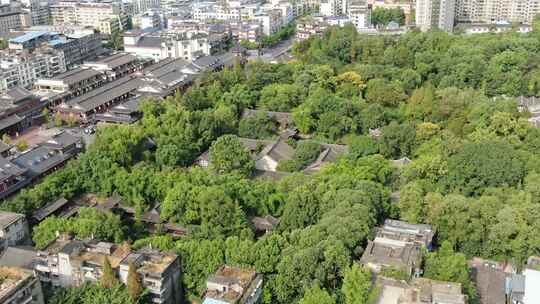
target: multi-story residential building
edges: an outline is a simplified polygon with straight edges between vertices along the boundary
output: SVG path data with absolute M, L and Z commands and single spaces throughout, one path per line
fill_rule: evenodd
M 4 36 L 11 30 L 17 30 L 22 28 L 25 23 L 25 18 L 24 14 L 19 6 L 9 3 L 11 4 L 0 4 L 0 37 Z
M 263 10 L 276 9 L 281 11 L 281 13 L 283 20 L 283 24 L 288 24 L 293 21 L 296 16 L 295 13 L 294 5 L 286 1 L 282 1 L 276 3 L 276 2 L 268 4 L 263 7 Z
M 409 276 L 417 276 L 421 274 L 422 253 L 422 247 L 430 250 L 434 235 L 434 231 L 430 225 L 418 224 L 412 224 L 400 221 L 392 220 L 386 220 L 383 226 L 378 229 L 374 241 L 369 240 L 366 248 L 360 260 L 363 265 L 378 273 L 387 268 L 396 269 L 404 272 Z
M 160 1 L 158 0 L 131 0 L 130 2 L 132 5 L 132 13 L 135 14 L 139 14 L 147 12 L 149 10 L 153 9 L 160 8 Z
M 347 14 L 348 6 L 348 1 L 346 0 L 322 0 L 320 4 L 319 11 L 321 15 L 326 16 L 338 16 L 345 15 Z
M 516 22 L 520 23 L 531 24 L 534 18 L 540 11 L 540 0 L 456 0 L 456 20 L 459 22 L 478 22 L 495 23 L 503 21 L 510 22 Z
M 295 37 L 297 41 L 305 40 L 314 35 L 321 35 L 328 28 L 328 24 L 324 20 L 324 18 L 318 18 L 310 16 L 297 20 L 296 25 L 296 35 Z
M 127 284 L 128 277 L 129 261 L 134 264 L 140 277 L 143 287 L 148 289 L 152 302 L 166 304 L 177 304 L 182 303 L 182 296 L 180 280 L 181 275 L 180 270 L 180 261 L 176 254 L 161 252 L 147 248 L 143 248 L 131 253 L 122 260 L 119 265 L 119 276 L 122 283 Z
M 161 29 L 163 28 L 162 19 L 159 13 L 153 11 L 149 11 L 139 16 L 137 16 L 138 22 L 138 26 L 142 29 Z
M 110 35 L 123 29 L 127 26 L 127 18 L 123 12 L 120 4 L 112 2 L 105 3 L 66 1 L 61 1 L 56 4 L 50 6 L 51 12 L 51 20 L 54 25 L 79 25 L 85 27 L 91 27 L 101 32 L 101 33 Z
M 126 284 L 128 275 L 129 263 L 133 263 L 144 287 L 148 289 L 153 303 L 178 304 L 182 302 L 182 295 L 180 281 L 180 264 L 178 256 L 172 253 L 160 252 L 156 250 L 145 248 L 133 252 L 127 245 L 118 245 L 106 242 L 99 242 L 94 240 L 86 241 L 75 240 L 65 235 L 61 235 L 37 255 L 35 262 L 35 268 L 41 281 L 50 283 L 54 286 L 68 287 L 73 286 L 79 286 L 85 283 L 95 283 L 100 280 L 103 270 L 103 263 L 107 258 L 122 283 Z
M 253 18 L 260 23 L 262 27 L 262 31 L 264 35 L 271 35 L 275 33 L 281 29 L 284 25 L 282 15 L 282 11 L 277 9 L 272 9 L 266 11 L 262 13 L 255 14 Z
M 51 23 L 54 25 L 73 25 L 77 24 L 76 9 L 78 2 L 74 0 L 62 0 L 64 1 L 59 1 L 53 4 L 49 5 Z
M 50 1 L 32 0 L 29 4 L 30 16 L 32 25 L 38 25 L 47 24 L 49 21 L 50 14 L 49 9 Z
M 24 215 L 16 213 L 1 211 L 0 214 L 0 239 L 5 247 L 10 246 L 20 245 L 28 241 L 29 231 L 28 224 Z M 0 252 L 1 252 L 3 248 L 0 248 Z M 4 165 L 1 169 L 4 170 Z
M 101 51 L 101 41 L 99 35 L 92 30 L 72 30 L 65 32 L 61 29 L 50 30 L 47 26 L 31 28 L 22 35 L 9 40 L 9 50 L 18 54 L 22 52 L 33 52 L 37 49 L 51 49 L 63 52 L 66 67 L 68 68 L 76 64 L 79 64 L 86 60 L 94 59 Z
M 15 267 L 6 267 L 0 266 L 0 278 L 4 279 L 0 285 L 0 303 L 7 304 L 44 304 L 44 298 L 40 281 L 37 279 L 32 271 L 26 269 Z
M 255 304 L 260 302 L 263 286 L 263 277 L 254 270 L 246 269 L 224 265 L 213 275 L 207 279 L 207 287 L 203 304 Z
M 259 41 L 262 36 L 263 32 L 262 27 L 259 22 L 239 22 L 237 23 L 231 24 L 231 29 L 233 38 L 237 39 L 239 41 L 244 41 L 255 42 Z
M 156 61 L 167 58 L 181 58 L 190 61 L 205 55 L 210 55 L 210 45 L 208 41 L 208 34 L 204 32 L 196 31 L 176 32 L 178 31 L 164 31 L 160 33 L 146 33 L 138 31 L 133 31 L 124 34 L 124 48 L 125 52 L 133 54 L 141 58 L 145 58 L 152 59 Z
M 456 0 L 455 13 L 455 18 L 457 22 L 483 22 L 484 20 L 485 3 L 490 0 Z
M 118 32 L 126 28 L 127 24 L 127 17 L 122 13 L 120 5 L 117 3 L 79 3 L 76 7 L 76 21 L 78 25 L 94 27 L 104 34 L 108 34 L 109 35 L 113 33 Z
M 457 0 L 416 0 L 416 26 L 420 28 L 423 31 L 427 31 L 433 29 L 438 29 L 449 32 L 452 32 L 454 25 L 455 5 Z
M 347 15 L 351 23 L 353 23 L 358 31 L 364 30 L 370 27 L 371 21 L 371 10 L 365 0 L 352 0 L 349 4 L 347 10 Z
M 43 49 L 38 52 L 17 54 L 11 54 L 5 51 L 0 58 L 0 92 L 4 92 L 17 86 L 24 87 L 29 87 L 40 78 L 49 77 L 66 71 L 66 64 L 63 52 L 52 49 Z
M 202 21 L 213 20 L 221 20 L 240 21 L 242 15 L 240 7 L 232 7 L 224 5 L 220 5 L 216 3 L 209 3 L 207 2 L 205 3 L 194 4 L 192 13 L 194 20 Z

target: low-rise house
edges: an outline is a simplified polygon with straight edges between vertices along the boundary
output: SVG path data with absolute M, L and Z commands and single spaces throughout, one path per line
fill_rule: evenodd
M 82 148 L 82 138 L 72 135 L 65 131 L 52 136 L 49 140 L 45 141 L 42 145 L 58 151 L 64 154 L 70 153 L 73 154 L 77 154 Z
M 275 229 L 280 222 L 280 220 L 270 215 L 267 215 L 263 217 L 252 217 L 251 222 L 256 231 L 265 232 L 263 233 L 268 233 Z
M 422 278 L 418 278 L 412 281 L 413 288 L 410 289 L 406 297 L 410 302 L 408 303 L 429 304 L 437 304 L 441 303 L 456 304 L 467 304 L 467 296 L 462 293 L 462 287 L 460 283 L 438 281 Z
M 34 86 L 35 89 L 43 91 L 62 92 L 69 92 L 71 96 L 77 96 L 90 91 L 102 85 L 107 81 L 103 74 L 93 69 L 85 68 L 77 68 L 55 76 L 51 78 L 38 79 Z
M 135 207 L 124 205 L 121 197 L 116 195 L 106 199 L 103 203 L 96 205 L 95 207 L 101 210 L 109 211 L 120 215 L 123 219 L 128 219 L 132 221 L 139 221 L 144 224 L 150 233 L 166 233 L 170 235 L 179 237 L 187 234 L 188 233 L 187 229 L 182 226 L 172 223 L 163 221 L 160 216 L 159 206 L 141 214 L 137 214 Z
M 243 138 L 239 138 L 240 141 L 251 155 L 255 162 L 255 175 L 261 177 L 267 173 L 271 174 L 267 177 L 276 178 L 284 177 L 278 170 L 279 163 L 285 161 L 294 159 L 295 153 L 295 149 L 286 142 L 288 138 L 294 137 L 297 134 L 295 130 L 287 129 L 275 140 L 259 140 Z M 334 162 L 340 157 L 348 152 L 348 147 L 343 145 L 336 145 L 321 143 L 322 151 L 314 162 L 310 164 L 304 169 L 303 173 L 310 173 L 318 171 L 327 163 Z M 206 151 L 197 158 L 195 162 L 198 166 L 205 168 L 209 167 L 211 161 L 209 151 Z M 253 112 L 244 112 L 244 117 L 249 117 L 257 114 Z M 280 112 L 270 112 L 273 114 Z
M 40 115 L 42 110 L 46 105 L 40 101 L 40 98 L 24 88 L 20 87 L 15 87 L 0 96 L 0 133 L 7 134 L 17 134 L 31 126 L 33 123 L 33 118 Z
M 182 294 L 180 280 L 181 275 L 180 270 L 180 260 L 176 254 L 161 252 L 147 248 L 144 248 L 131 253 L 120 262 L 119 269 L 119 276 L 122 283 L 127 284 L 129 264 L 130 262 L 134 264 L 141 279 L 142 286 L 149 291 L 152 303 L 173 304 L 178 304 L 182 303 Z
M 474 258 L 469 263 L 472 270 L 472 278 L 475 283 L 478 296 L 478 300 L 480 304 L 506 304 L 506 284 L 507 278 L 510 278 L 510 274 L 504 271 L 506 267 L 501 263 L 485 260 L 478 258 Z
M 106 258 L 122 283 L 127 284 L 128 271 L 130 262 L 134 264 L 141 279 L 142 286 L 148 289 L 153 303 L 176 304 L 182 303 L 182 295 L 180 281 L 180 264 L 178 255 L 145 248 L 133 252 L 126 244 L 121 245 L 105 242 L 99 242 L 94 240 L 86 241 L 75 240 L 65 235 L 61 235 L 44 249 L 38 253 L 35 259 L 35 269 L 41 281 L 50 283 L 54 286 L 68 287 L 75 286 L 80 286 L 85 283 L 95 283 L 99 281 L 103 272 L 103 264 Z
M 330 163 L 337 161 L 339 157 L 348 153 L 348 146 L 343 145 L 327 144 L 321 144 L 322 148 L 322 151 L 314 162 L 305 168 L 303 172 L 309 173 L 314 172 L 318 172 L 325 164 Z
M 269 145 L 264 148 L 257 157 L 255 164 L 255 169 L 263 171 L 271 171 L 273 172 L 278 171 L 277 169 L 279 162 L 293 159 L 295 152 L 294 148 L 288 145 L 284 140 L 280 138 L 272 144 Z
M 415 279 L 411 284 L 401 281 L 397 281 L 385 278 L 380 278 L 377 283 L 381 285 L 381 290 L 378 303 L 420 304 L 467 304 L 467 296 L 463 295 L 461 284 L 458 283 L 438 281 L 422 278 Z
M 412 244 L 423 246 L 429 250 L 432 250 L 432 244 L 435 233 L 435 231 L 431 225 L 425 224 L 413 224 L 398 220 L 387 219 L 382 227 L 377 229 L 376 239 L 389 239 Z
M 413 244 L 403 244 L 387 239 L 377 239 L 373 241 L 369 240 L 366 248 L 359 262 L 366 267 L 370 268 L 374 273 L 380 273 L 387 269 L 397 270 L 402 272 L 408 276 L 419 276 L 422 272 L 421 268 L 422 258 L 421 247 Z
M 194 79 L 203 72 L 217 70 L 223 68 L 223 63 L 219 58 L 212 56 L 206 56 L 189 63 L 181 59 L 169 58 L 148 66 L 140 71 L 116 79 L 90 91 L 71 99 L 64 99 L 55 109 L 60 115 L 66 119 L 74 119 L 80 121 L 89 121 L 93 120 L 96 114 L 102 114 L 107 112 L 111 108 L 126 101 L 139 97 L 142 95 L 152 97 L 162 98 L 173 95 L 178 91 L 183 90 L 193 83 Z M 100 119 L 108 118 L 105 116 L 99 115 Z
M 52 203 L 45 206 L 34 211 L 32 215 L 32 221 L 36 223 L 38 223 L 42 221 L 49 216 L 56 214 L 60 211 L 67 205 L 69 201 L 62 197 Z
M 216 273 L 207 279 L 207 288 L 206 290 L 203 304 L 252 304 L 259 303 L 261 298 L 263 285 L 263 279 L 262 275 L 253 270 L 224 265 Z
M 249 109 L 245 109 L 242 114 L 243 119 L 247 118 L 251 118 L 262 114 L 266 114 L 270 118 L 276 121 L 280 125 L 280 129 L 284 130 L 287 129 L 294 129 L 294 124 L 293 119 L 291 113 L 283 112 L 279 112 L 260 110 Z
M 462 287 L 460 283 L 438 281 L 422 278 L 418 278 L 409 283 L 381 277 L 376 281 L 380 288 L 378 303 L 384 304 L 388 303 L 397 304 L 468 304 L 467 296 L 462 293 Z
M 81 66 L 84 68 L 90 68 L 99 72 L 103 73 L 110 81 L 132 73 L 139 69 L 140 69 L 141 63 L 134 55 L 126 53 L 118 53 L 113 55 L 102 58 L 96 61 L 90 62 L 86 62 Z
M 142 85 L 139 79 L 128 76 L 124 76 L 86 93 L 78 96 L 57 106 L 55 110 L 63 117 L 66 119 L 74 119 L 80 121 L 87 121 L 91 120 L 94 114 L 104 112 L 110 107 L 130 98 L 134 97 L 134 92 Z
M 54 136 L 49 140 L 34 148 L 21 154 L 12 160 L 14 164 L 26 170 L 25 173 L 27 177 L 32 180 L 38 179 L 64 166 L 66 162 L 72 158 L 82 150 L 82 139 L 65 132 L 63 132 Z
M 20 245 L 24 243 L 28 240 L 29 235 L 29 231 L 28 224 L 24 215 L 16 213 L 4 211 L 0 211 L 0 237 L 3 241 L 4 247 L 11 246 Z M 1 252 L 3 248 L 0 248 Z
M 0 266 L 0 303 L 5 304 L 21 304 L 25 303 L 38 304 L 44 304 L 44 298 L 40 281 L 35 277 L 32 271 L 20 268 Z
M 376 235 L 373 241 L 369 240 L 366 248 L 360 260 L 363 265 L 371 269 L 376 273 L 380 273 L 386 269 L 394 269 L 402 271 L 408 276 L 418 277 L 421 273 L 422 253 L 422 247 L 430 250 L 435 232 L 430 225 L 418 224 L 411 224 L 406 222 L 394 220 L 386 220 L 383 226 L 376 230 Z
M 113 123 L 126 124 L 130 124 L 135 122 L 141 118 L 142 114 L 139 109 L 142 101 L 142 97 L 136 97 L 132 99 L 125 102 L 112 107 L 104 113 L 98 113 L 94 115 L 94 120 L 100 122 Z
M 244 138 L 239 138 L 239 140 L 244 146 L 246 150 L 256 157 L 256 155 L 267 146 L 273 144 L 274 142 L 270 140 L 260 140 Z M 208 168 L 211 162 L 209 150 L 207 150 L 196 159 L 195 163 L 199 166 L 203 168 Z
M 38 252 L 34 262 L 36 272 L 37 272 L 41 281 L 49 283 L 53 286 L 66 287 L 80 286 L 84 283 L 95 283 L 99 281 L 102 273 L 102 269 L 105 258 L 108 259 L 113 269 L 117 269 L 120 263 L 129 253 L 130 249 L 126 246 L 118 246 L 112 243 L 92 241 L 86 242 L 73 239 L 66 235 L 60 235 L 57 239 L 52 242 L 43 250 Z
M 30 180 L 26 176 L 27 170 L 4 158 L 5 157 L 0 157 L 0 199 L 5 198 L 30 183 Z

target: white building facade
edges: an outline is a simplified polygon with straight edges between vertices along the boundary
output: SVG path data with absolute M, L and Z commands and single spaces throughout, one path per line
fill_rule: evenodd
M 124 51 L 133 54 L 140 58 L 150 59 L 157 61 L 168 58 L 179 58 L 190 61 L 206 55 L 210 55 L 210 45 L 208 41 L 208 34 L 197 31 L 190 31 L 181 33 L 165 32 L 159 35 L 137 34 L 126 33 L 124 36 Z
M 24 215 L 10 212 L 6 212 L 2 211 L 0 214 L 0 237 L 1 243 L 5 246 L 11 246 L 20 245 L 27 240 L 29 235 L 29 231 L 28 224 Z M 2 250 L 0 247 L 0 253 Z
M 371 11 L 366 2 L 360 1 L 356 1 L 349 4 L 348 11 L 347 15 L 350 22 L 354 24 L 358 32 L 369 28 L 371 24 Z
M 23 55 L 3 55 L 0 59 L 0 92 L 4 92 L 8 89 L 12 88 L 16 86 L 29 87 L 40 78 L 47 78 L 65 72 L 67 69 L 63 52 L 54 52 L 50 52 L 41 54 Z
M 428 31 L 432 29 L 439 29 L 448 32 L 452 32 L 454 25 L 454 20 L 456 0 L 416 0 L 416 26 L 420 28 L 423 31 Z
M 475 22 L 496 23 L 504 21 L 505 22 L 516 22 L 520 23 L 531 24 L 534 18 L 540 11 L 540 0 L 456 0 L 456 20 L 459 22 Z

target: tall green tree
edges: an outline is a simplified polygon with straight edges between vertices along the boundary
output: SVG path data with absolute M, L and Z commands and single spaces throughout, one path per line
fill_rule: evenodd
M 128 293 L 132 299 L 137 300 L 138 300 L 141 295 L 143 291 L 143 287 L 141 283 L 141 280 L 136 268 L 135 264 L 131 261 L 130 260 L 128 267 L 127 285 L 127 289 Z
M 335 304 L 336 302 L 335 296 L 330 295 L 327 290 L 323 289 L 320 288 L 319 285 L 315 284 L 311 288 L 307 289 L 305 293 L 303 298 L 300 300 L 299 304 Z
M 472 300 L 476 297 L 476 290 L 470 279 L 470 269 L 468 265 L 466 256 L 463 254 L 454 252 L 449 242 L 444 241 L 438 251 L 430 253 L 427 256 L 425 266 L 425 277 L 441 281 L 456 282 L 461 283 L 464 290 Z
M 213 171 L 220 174 L 235 172 L 237 172 L 246 176 L 250 174 L 254 168 L 254 162 L 250 154 L 239 140 L 237 136 L 233 135 L 224 135 L 216 140 L 212 145 L 209 152 L 210 162 L 210 166 Z
M 100 279 L 100 284 L 105 288 L 111 288 L 118 284 L 118 281 L 109 261 L 108 257 L 104 257 L 102 275 Z
M 367 269 L 363 268 L 357 263 L 353 263 L 351 267 L 345 270 L 344 276 L 343 283 L 341 290 L 345 298 L 345 304 L 367 304 L 368 299 L 370 291 L 372 287 L 372 276 L 371 272 Z

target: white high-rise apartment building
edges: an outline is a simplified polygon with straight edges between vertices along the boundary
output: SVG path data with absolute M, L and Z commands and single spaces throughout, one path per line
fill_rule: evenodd
M 358 31 L 362 31 L 370 27 L 371 21 L 371 11 L 369 7 L 365 1 L 361 0 L 354 0 L 349 3 L 347 10 L 347 15 L 349 19 L 355 26 Z
M 339 16 L 346 15 L 347 13 L 347 0 L 324 0 L 322 1 L 321 1 L 319 10 L 321 15 L 326 16 Z
M 151 9 L 160 8 L 160 1 L 158 0 L 132 0 L 131 3 L 133 7 L 133 14 L 139 14 L 144 13 Z
M 507 22 L 517 22 L 530 24 L 536 14 L 540 13 L 540 0 L 456 0 L 456 20 L 459 22 L 479 22 L 494 23 L 506 21 Z
M 68 0 L 64 1 L 60 1 L 54 5 L 50 6 L 52 25 L 77 25 L 87 27 L 92 27 L 100 31 L 101 33 L 110 35 L 114 32 L 124 29 L 127 24 L 127 19 L 121 10 L 121 6 L 116 3 L 77 2 L 72 0 Z
M 432 29 L 438 29 L 449 32 L 453 31 L 456 0 L 416 0 L 416 25 L 423 31 L 428 31 Z

